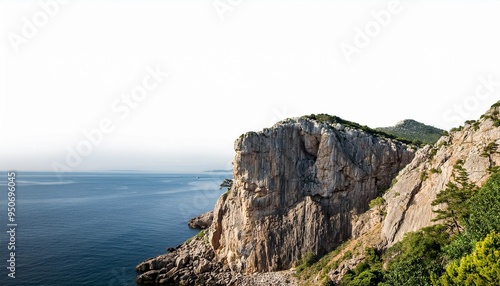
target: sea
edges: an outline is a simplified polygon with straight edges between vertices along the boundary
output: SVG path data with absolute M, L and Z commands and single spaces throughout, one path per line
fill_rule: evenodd
M 226 190 L 219 187 L 223 180 L 233 176 L 228 172 L 208 172 L 187 174 L 128 172 L 67 173 L 60 175 L 48 172 L 17 172 L 15 178 L 15 217 L 8 215 L 8 173 L 3 171 L 0 175 L 0 286 L 72 286 L 85 285 L 100 286 L 137 285 L 135 266 L 148 258 L 165 253 L 167 248 L 176 247 L 200 231 L 188 228 L 187 223 L 189 219 L 207 211 L 212 210 L 217 200 Z M 11 251 L 15 253 L 15 278 L 8 276 L 12 269 L 8 269 L 12 262 Z M 14 233 L 14 252 L 8 249 L 12 239 Z

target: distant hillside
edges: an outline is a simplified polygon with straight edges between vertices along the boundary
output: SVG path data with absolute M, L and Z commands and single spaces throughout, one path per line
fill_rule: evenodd
M 213 170 L 207 170 L 203 172 L 218 173 L 232 173 L 232 170 L 230 169 L 226 170 L 217 169 Z
M 384 132 L 402 139 L 415 142 L 416 141 L 420 141 L 424 144 L 433 144 L 437 142 L 439 138 L 444 134 L 444 130 L 418 122 L 409 118 L 398 123 L 392 127 L 384 127 L 376 128 L 376 130 Z

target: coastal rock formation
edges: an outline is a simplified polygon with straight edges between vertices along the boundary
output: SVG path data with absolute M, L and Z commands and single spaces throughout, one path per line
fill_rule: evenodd
M 260 132 L 251 132 L 243 135 L 235 143 L 234 182 L 230 192 L 219 199 L 214 210 L 214 221 L 208 233 L 210 243 L 216 253 L 216 258 L 235 272 L 250 273 L 287 269 L 307 253 L 321 255 L 332 249 L 352 236 L 352 216 L 365 212 L 370 201 L 379 195 L 381 191 L 389 187 L 392 178 L 415 157 L 413 150 L 400 142 L 375 136 L 367 132 L 336 123 L 328 124 L 306 118 L 288 119 Z
M 447 136 L 443 136 L 433 147 L 429 146 L 418 151 L 413 161 L 405 168 L 401 172 L 397 178 L 397 182 L 384 196 L 387 207 L 387 215 L 383 223 L 381 235 L 385 243 L 390 246 L 402 239 L 405 233 L 418 230 L 436 223 L 431 221 L 435 216 L 431 203 L 439 192 L 445 189 L 452 176 L 454 165 L 461 159 L 464 163 L 463 167 L 467 170 L 470 180 L 480 187 L 489 177 L 492 171 L 496 166 L 500 166 L 500 155 L 497 151 L 500 141 L 500 121 L 498 117 L 500 113 L 499 107 L 495 104 L 479 121 L 468 121 L 465 126 L 454 130 Z
M 215 255 L 213 250 L 208 244 L 206 240 L 203 236 L 197 236 L 181 245 L 177 249 L 170 253 L 146 260 L 137 266 L 136 270 L 141 273 L 137 278 L 136 282 L 143 285 L 166 285 L 170 284 L 193 285 L 236 285 L 237 278 L 230 274 L 229 269 L 214 259 Z
M 306 117 L 286 120 L 260 132 L 248 132 L 235 141 L 234 182 L 229 192 L 220 197 L 214 209 L 212 224 L 205 234 L 182 245 L 171 253 L 147 260 L 137 266 L 138 275 L 137 282 L 146 285 L 162 285 L 172 283 L 210 285 L 252 284 L 256 281 L 270 281 L 284 285 L 291 279 L 289 275 L 273 274 L 269 277 L 249 275 L 255 273 L 288 269 L 299 259 L 309 253 L 321 255 L 333 249 L 352 235 L 353 228 L 352 217 L 365 212 L 370 201 L 390 185 L 392 178 L 414 158 L 414 149 L 398 141 L 374 135 L 371 129 L 362 130 L 333 122 L 320 122 Z
M 209 211 L 196 217 L 189 220 L 188 225 L 190 228 L 197 229 L 205 229 L 209 227 L 212 223 L 213 219 L 213 211 Z
M 341 261 L 336 268 L 328 272 L 329 282 L 339 283 L 344 275 L 363 261 L 365 246 L 382 251 L 402 239 L 405 234 L 434 224 L 435 212 L 431 203 L 451 179 L 457 162 L 462 162 L 471 182 L 481 186 L 500 165 L 500 102 L 477 121 L 467 121 L 464 127 L 453 129 L 433 146 L 429 145 L 415 152 L 406 145 L 394 140 L 385 138 L 369 129 L 357 128 L 348 125 L 302 118 L 288 119 L 260 132 L 248 132 L 235 141 L 234 182 L 230 190 L 217 201 L 213 214 L 213 222 L 203 235 L 183 244 L 171 253 L 147 260 L 138 266 L 138 282 L 145 285 L 176 283 L 183 285 L 254 285 L 258 282 L 280 285 L 298 285 L 289 272 L 262 273 L 287 269 L 307 254 L 321 255 L 347 241 L 332 261 Z M 368 206 L 370 201 L 384 192 L 383 199 L 371 210 Z M 313 277 L 309 285 L 316 285 L 321 282 Z
M 266 286 L 270 285 L 281 286 L 291 286 L 298 285 L 292 271 L 273 273 L 258 273 L 251 275 L 244 275 L 237 273 L 232 273 L 229 268 L 216 260 L 213 249 L 209 246 L 206 236 L 197 236 L 181 245 L 171 253 L 148 259 L 137 266 L 136 270 L 141 273 L 136 280 L 140 285 L 195 285 L 218 286 Z

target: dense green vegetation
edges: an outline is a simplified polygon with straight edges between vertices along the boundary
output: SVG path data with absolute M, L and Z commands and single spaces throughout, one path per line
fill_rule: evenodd
M 459 259 L 465 255 L 471 253 L 474 247 L 475 243 L 482 240 L 490 233 L 500 233 L 500 173 L 493 174 L 486 184 L 476 192 L 468 202 L 468 214 L 462 221 L 465 231 L 455 236 L 455 239 L 447 246 L 444 249 L 448 259 L 450 261 Z
M 445 231 L 445 227 L 441 225 L 431 226 L 414 233 L 408 233 L 402 241 L 390 248 L 386 255 L 389 262 L 388 270 L 386 273 L 384 285 L 432 285 L 431 278 L 438 277 L 443 273 L 442 264 L 444 260 L 444 255 L 441 250 L 450 240 L 450 235 Z
M 389 250 L 386 255 L 389 262 L 389 267 L 384 276 L 384 285 L 500 285 L 500 173 L 493 174 L 486 184 L 478 190 L 475 186 L 471 184 L 463 167 L 463 162 L 459 161 L 455 166 L 455 172 L 452 180 L 433 204 L 446 203 L 447 207 L 437 213 L 444 221 L 444 225 L 439 225 L 406 235 L 404 239 Z M 390 255 L 396 251 L 395 257 Z M 410 280 L 409 284 L 402 283 Z
M 374 248 L 367 248 L 365 254 L 365 260 L 354 269 L 349 271 L 343 278 L 340 285 L 345 286 L 378 286 L 423 285 L 432 285 L 431 277 L 439 277 L 445 271 L 441 265 L 444 255 L 440 249 L 450 241 L 450 235 L 445 231 L 445 227 L 441 225 L 426 228 L 414 233 L 408 233 L 403 240 L 392 247 L 383 255 L 379 254 Z M 384 261 L 388 265 L 384 271 Z
M 474 251 L 471 254 L 463 256 L 460 260 L 454 261 L 448 265 L 445 272 L 435 284 L 444 286 L 453 285 L 499 285 L 500 279 L 500 234 L 496 233 L 491 233 L 483 240 L 476 243 Z
M 392 127 L 386 127 L 376 128 L 376 130 L 384 132 L 392 135 L 398 138 L 402 138 L 409 141 L 416 142 L 420 142 L 423 144 L 435 144 L 444 133 L 444 130 L 431 126 L 423 124 L 414 120 L 407 119 L 403 121 Z
M 379 282 L 383 280 L 384 275 L 382 271 L 382 261 L 379 254 L 377 254 L 375 248 L 367 248 L 365 251 L 365 260 L 361 263 L 354 269 L 347 272 L 343 278 L 340 284 L 342 286 L 348 286 L 378 285 Z
M 483 187 L 478 188 L 471 183 L 461 161 L 457 161 L 454 167 L 454 173 L 451 181 L 432 204 L 442 206 L 437 212 L 441 223 L 412 233 L 407 233 L 402 240 L 390 248 L 383 254 L 377 253 L 376 249 L 366 249 L 365 260 L 344 276 L 341 285 L 373 285 L 377 286 L 422 285 L 448 286 L 453 285 L 500 285 L 500 173 L 494 173 Z M 379 205 L 380 201 L 373 201 L 374 208 Z M 309 260 L 311 267 L 315 267 L 314 261 Z M 307 271 L 306 266 L 300 271 Z

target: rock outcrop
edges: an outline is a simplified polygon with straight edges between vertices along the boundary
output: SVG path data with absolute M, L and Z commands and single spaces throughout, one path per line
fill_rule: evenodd
M 201 236 L 197 236 L 181 245 L 177 249 L 170 253 L 146 260 L 137 266 L 136 270 L 141 273 L 137 278 L 136 282 L 143 285 L 167 285 L 171 284 L 192 285 L 236 285 L 238 276 L 231 275 L 229 269 L 215 259 L 215 255 L 213 250 L 208 244 L 206 237 Z
M 269 276 L 240 275 L 288 269 L 305 254 L 324 254 L 351 237 L 353 229 L 352 217 L 365 212 L 370 201 L 390 185 L 392 178 L 414 158 L 414 150 L 398 141 L 376 136 L 368 132 L 336 123 L 322 123 L 306 118 L 297 118 L 283 121 L 261 132 L 248 132 L 235 141 L 236 152 L 233 172 L 234 182 L 229 192 L 220 197 L 215 206 L 212 224 L 204 236 L 183 244 L 171 253 L 147 260 L 136 268 L 141 273 L 137 280 L 141 284 L 159 285 L 173 283 L 190 284 L 211 285 L 251 284 L 257 281 L 274 281 L 282 285 L 291 279 L 277 274 Z
M 257 273 L 250 275 L 243 275 L 239 273 L 231 272 L 229 268 L 215 259 L 215 255 L 213 250 L 209 245 L 206 236 L 196 236 L 178 247 L 170 253 L 146 260 L 137 266 L 136 270 L 141 273 L 136 280 L 140 285 L 193 285 L 216 286 L 266 286 L 270 285 L 279 286 L 291 286 L 298 285 L 296 279 L 291 271 L 286 271 L 274 273 Z
M 418 151 L 414 159 L 396 178 L 397 182 L 384 196 L 387 207 L 387 215 L 383 223 L 381 235 L 388 247 L 401 239 L 405 233 L 418 230 L 424 227 L 434 224 L 432 220 L 435 216 L 431 203 L 439 192 L 445 189 L 452 176 L 454 165 L 461 159 L 464 163 L 463 167 L 467 170 L 470 180 L 480 187 L 489 177 L 492 171 L 496 166 L 500 166 L 500 154 L 496 150 L 500 142 L 500 121 L 498 117 L 500 112 L 499 107 L 495 105 L 479 121 L 468 121 L 464 127 L 455 129 L 447 136 L 443 136 L 433 147 L 429 146 Z
M 197 229 L 205 229 L 209 227 L 212 223 L 213 219 L 213 211 L 210 211 L 191 219 L 188 221 L 188 225 L 190 228 Z
M 234 182 L 230 192 L 219 199 L 214 210 L 214 220 L 209 232 L 210 243 L 219 261 L 229 266 L 232 271 L 247 273 L 274 271 L 290 268 L 292 264 L 308 253 L 320 255 L 332 249 L 352 236 L 352 216 L 365 212 L 370 201 L 390 185 L 392 178 L 415 157 L 413 150 L 400 142 L 375 136 L 366 132 L 339 124 L 324 124 L 305 118 L 287 120 L 261 132 L 249 132 L 235 141 Z

